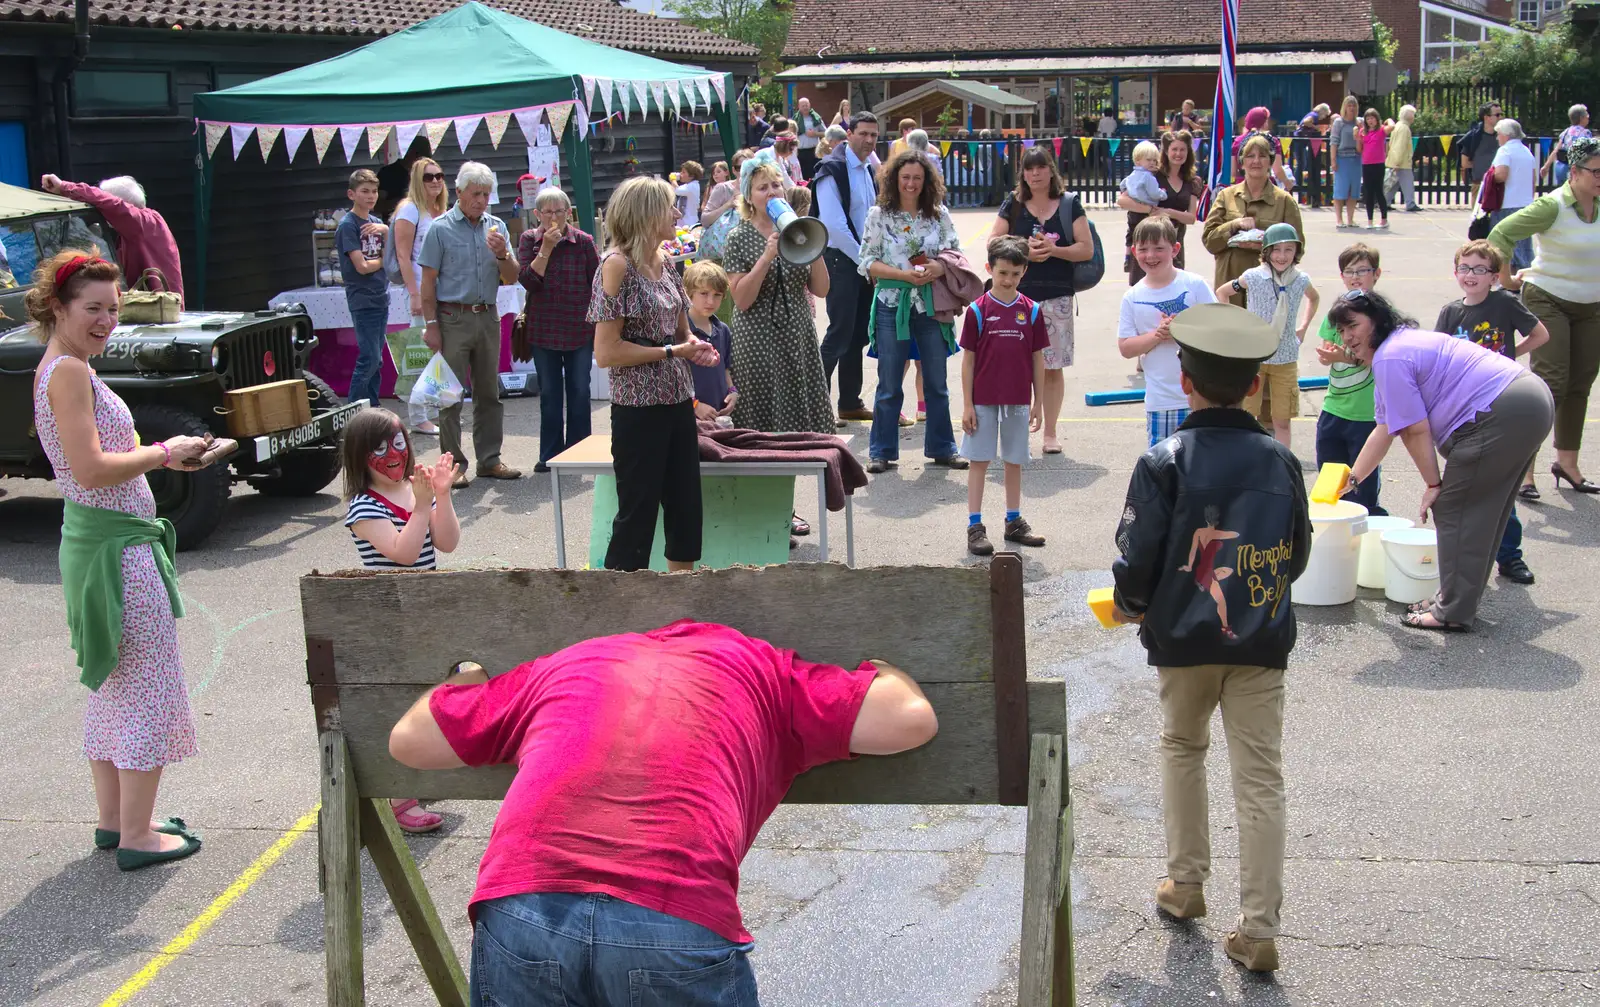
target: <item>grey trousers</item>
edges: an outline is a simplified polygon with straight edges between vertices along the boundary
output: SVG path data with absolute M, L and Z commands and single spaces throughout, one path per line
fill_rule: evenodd
M 489 468 L 500 460 L 503 437 L 503 405 L 499 398 L 498 372 L 501 348 L 501 322 L 496 310 L 473 312 L 441 303 L 438 309 L 442 355 L 458 379 L 471 390 L 473 413 L 472 430 L 478 470 Z M 440 449 L 452 454 L 457 468 L 464 469 L 468 466 L 461 439 L 461 403 L 440 411 Z
M 1438 448 L 1447 461 L 1433 515 L 1437 531 L 1440 591 L 1431 610 L 1437 619 L 1458 623 L 1472 623 L 1489 579 L 1522 476 L 1553 425 L 1554 403 L 1548 387 L 1537 376 L 1526 372 L 1514 380 L 1493 402 L 1488 411 L 1454 431 Z

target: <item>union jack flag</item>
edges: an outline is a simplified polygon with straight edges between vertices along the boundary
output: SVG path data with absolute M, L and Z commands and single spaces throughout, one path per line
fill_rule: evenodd
M 1229 165 L 1233 127 L 1236 110 L 1236 63 L 1238 8 L 1238 0 L 1223 0 L 1222 8 L 1220 62 L 1211 122 L 1207 176 L 1207 188 L 1201 199 L 1199 213 L 1202 219 L 1208 212 L 1214 193 L 1230 182 Z

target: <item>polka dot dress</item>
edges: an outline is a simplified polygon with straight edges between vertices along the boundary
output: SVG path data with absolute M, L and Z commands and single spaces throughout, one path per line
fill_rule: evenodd
M 151 544 L 125 548 L 122 558 L 124 625 L 118 663 L 99 689 L 89 694 L 84 721 L 84 754 L 89 760 L 109 761 L 119 769 L 149 771 L 197 754 L 195 729 L 189 705 L 175 623 L 167 591 L 157 569 Z M 150 520 L 157 509 L 147 481 L 142 476 L 115 486 L 90 491 L 76 483 L 66 462 L 47 395 L 49 382 L 61 357 L 49 363 L 35 393 L 35 420 L 39 438 L 56 472 L 56 484 L 65 498 L 86 506 L 124 511 Z M 92 376 L 96 426 L 103 451 L 130 452 L 136 445 L 133 419 L 125 403 L 96 376 Z
M 754 303 L 748 310 L 734 309 L 732 325 L 732 377 L 739 394 L 732 416 L 734 427 L 769 432 L 834 432 L 835 421 L 806 290 L 809 267 L 792 266 L 779 259 L 771 264 Z M 743 220 L 729 233 L 723 263 L 729 274 L 748 273 L 765 250 L 767 239 L 752 222 Z

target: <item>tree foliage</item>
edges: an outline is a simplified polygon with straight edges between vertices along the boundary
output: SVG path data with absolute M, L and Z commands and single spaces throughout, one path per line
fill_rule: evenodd
M 761 50 L 763 64 L 777 59 L 785 43 L 790 19 L 789 12 L 769 0 L 671 0 L 670 7 L 682 22 L 726 37 L 747 43 Z
M 1575 40 L 1571 23 L 1564 21 L 1537 33 L 1491 32 L 1486 40 L 1457 58 L 1425 74 L 1424 83 L 1478 84 L 1514 82 L 1521 84 L 1547 85 L 1577 96 L 1592 95 L 1600 90 L 1600 57 L 1592 45 L 1579 45 Z
M 1383 22 L 1373 19 L 1372 24 L 1374 42 L 1378 57 L 1383 61 L 1392 63 L 1399 52 L 1399 43 L 1393 32 Z

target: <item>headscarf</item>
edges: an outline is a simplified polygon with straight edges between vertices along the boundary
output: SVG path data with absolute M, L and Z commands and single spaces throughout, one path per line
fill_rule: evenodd
M 1571 141 L 1568 146 L 1568 164 L 1573 168 L 1582 167 L 1587 161 L 1600 157 L 1600 138 L 1591 136 L 1578 138 Z
M 753 175 L 757 167 L 768 164 L 777 171 L 781 177 L 787 178 L 786 169 L 771 147 L 764 147 L 745 160 L 741 166 L 739 183 L 741 195 L 746 203 L 750 203 L 750 197 Z

